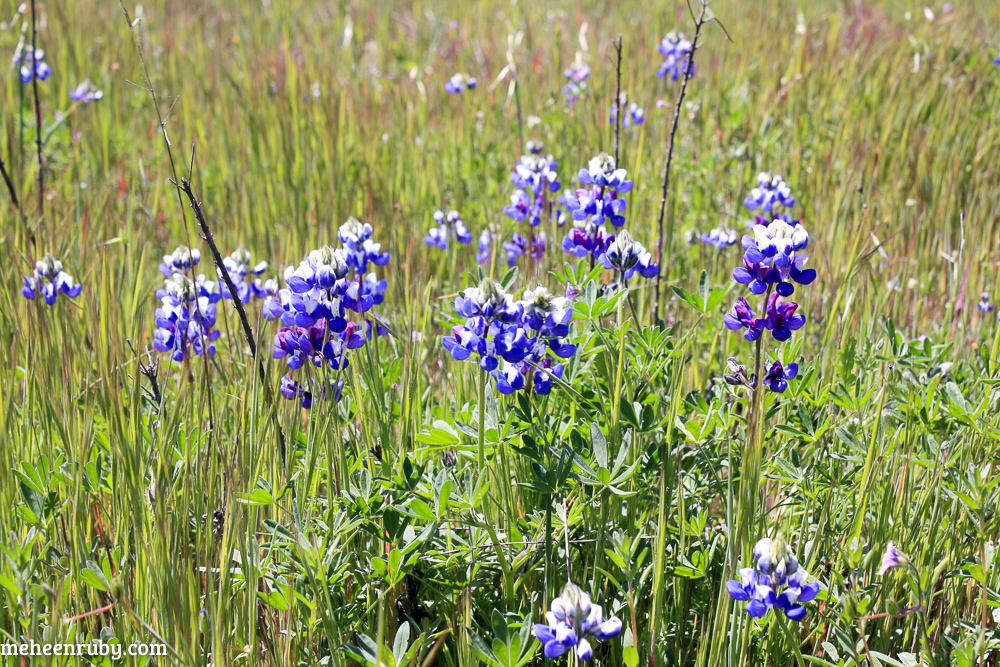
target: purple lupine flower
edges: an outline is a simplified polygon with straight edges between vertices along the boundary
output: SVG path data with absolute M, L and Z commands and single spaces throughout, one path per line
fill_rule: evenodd
M 797 374 L 799 366 L 795 363 L 791 363 L 784 367 L 779 361 L 775 361 L 767 370 L 763 379 L 764 385 L 768 387 L 771 392 L 782 393 L 788 388 L 788 381 L 792 380 Z
M 749 305 L 744 297 L 739 297 L 733 306 L 731 311 L 724 316 L 723 320 L 726 327 L 731 330 L 736 331 L 745 328 L 744 338 L 749 341 L 756 341 L 761 335 L 765 328 L 765 318 L 755 317 L 754 312 Z
M 804 316 L 795 312 L 799 305 L 794 302 L 784 302 L 778 293 L 772 293 L 768 300 L 764 326 L 771 331 L 774 339 L 780 341 L 788 340 L 791 336 L 792 331 L 799 330 L 805 323 Z
M 780 537 L 774 540 L 765 537 L 754 546 L 754 557 L 757 562 L 757 570 L 745 567 L 739 571 L 739 580 L 729 580 L 726 584 L 726 590 L 734 600 L 746 602 L 745 611 L 756 619 L 765 616 L 772 607 L 777 607 L 791 620 L 802 621 L 808 613 L 801 603 L 811 601 L 818 595 L 820 588 L 818 582 L 806 583 L 809 575 L 800 567 L 793 551 Z
M 338 230 L 339 249 L 327 246 L 314 250 L 296 267 L 288 266 L 284 272 L 285 288 L 279 289 L 269 281 L 262 284 L 264 316 L 269 320 L 279 320 L 283 326 L 274 338 L 273 357 L 285 360 L 289 368 L 295 373 L 309 361 L 315 366 L 341 371 L 349 367 L 348 350 L 361 348 L 372 335 L 371 319 L 374 308 L 383 303 L 387 282 L 374 272 L 367 272 L 369 265 L 385 266 L 390 258 L 372 238 L 372 226 L 350 217 Z M 320 390 L 309 390 L 309 401 L 303 400 L 303 407 L 310 407 L 313 397 L 331 395 L 337 401 L 341 395 L 343 377 L 338 379 L 336 383 Z M 290 397 L 301 396 L 305 399 L 305 394 L 298 392 Z M 378 336 L 380 327 L 375 327 L 374 335 Z
M 84 104 L 89 104 L 95 101 L 100 101 L 103 97 L 103 91 L 99 90 L 91 80 L 87 78 L 78 85 L 70 94 L 71 99 Z
M 628 129 L 632 124 L 641 125 L 645 122 L 645 111 L 634 102 L 629 105 L 626 93 L 621 93 L 618 106 L 613 103 L 609 108 L 609 124 L 613 124 L 616 120 L 618 107 L 629 107 L 622 120 L 622 127 Z
M 31 83 L 33 79 L 44 81 L 51 75 L 52 71 L 51 67 L 45 62 L 45 52 L 41 49 L 32 50 L 32 45 L 24 45 L 15 56 L 14 60 L 15 64 L 19 64 L 20 77 L 23 84 Z
M 579 60 L 564 71 L 564 75 L 569 81 L 563 86 L 562 91 L 566 97 L 567 106 L 571 106 L 577 101 L 586 97 L 587 93 L 587 85 L 586 81 L 590 74 L 590 68 Z
M 999 56 L 993 60 L 993 64 L 999 67 L 1000 67 L 1000 56 Z
M 530 241 L 525 237 L 517 233 L 513 234 L 511 240 L 503 242 L 502 247 L 506 254 L 506 259 L 508 267 L 513 267 L 521 256 L 529 253 L 532 258 L 536 260 L 541 259 L 544 255 L 546 248 L 546 236 L 545 232 L 540 232 L 532 235 Z
M 986 313 L 992 311 L 994 307 L 990 300 L 990 293 L 987 291 L 983 291 L 977 304 L 978 310 L 982 313 Z
M 654 277 L 658 271 L 658 265 L 652 262 L 652 256 L 639 241 L 634 241 L 628 231 L 623 230 L 613 237 L 606 250 L 596 256 L 596 260 L 606 268 L 616 270 L 626 281 L 636 273 L 646 278 Z
M 251 283 L 246 282 L 249 275 L 258 276 L 267 269 L 268 263 L 263 261 L 252 266 L 252 254 L 242 245 L 231 252 L 229 256 L 223 258 L 223 265 L 237 290 L 237 294 L 242 304 L 250 300 L 251 296 L 260 298 L 267 297 L 270 293 L 259 279 L 252 279 Z M 217 268 L 217 274 L 219 278 L 220 291 L 224 299 L 230 299 L 234 298 L 223 278 L 222 271 Z
M 449 236 L 454 235 L 459 243 L 468 245 L 472 240 L 472 235 L 462 220 L 460 214 L 457 210 L 449 209 L 446 215 L 441 209 L 434 211 L 432 217 L 436 225 L 431 227 L 424 239 L 425 244 L 443 250 L 447 249 Z
M 616 617 L 612 617 L 605 621 L 602 606 L 592 604 L 590 596 L 569 581 L 564 588 L 560 597 L 553 600 L 550 611 L 545 614 L 547 623 L 535 624 L 535 635 L 543 645 L 546 658 L 555 658 L 572 649 L 579 660 L 588 661 L 593 658 L 593 650 L 589 640 L 606 640 L 616 638 L 622 632 L 622 622 Z
M 544 215 L 562 224 L 563 214 L 555 209 L 548 195 L 559 191 L 561 187 L 556 170 L 558 162 L 550 155 L 542 156 L 543 144 L 540 142 L 529 140 L 526 145 L 527 153 L 522 156 L 515 165 L 509 179 L 517 189 L 510 197 L 511 204 L 504 208 L 504 213 L 520 223 L 527 219 L 531 226 L 538 226 L 542 221 Z
M 163 255 L 163 260 L 159 267 L 161 274 L 168 278 L 172 277 L 176 274 L 184 275 L 188 275 L 194 267 L 200 263 L 201 256 L 199 249 L 190 249 L 186 246 L 180 245 L 169 255 Z
M 50 306 L 55 304 L 60 293 L 69 298 L 75 298 L 81 293 L 82 287 L 71 275 L 64 271 L 62 263 L 48 253 L 40 260 L 36 261 L 32 275 L 23 277 L 21 293 L 27 300 L 34 300 L 39 292 L 41 292 L 44 302 Z
M 563 240 L 562 247 L 568 253 L 580 258 L 590 255 L 599 256 L 606 252 L 608 246 L 615 236 L 607 234 L 603 226 L 597 227 L 589 222 L 585 222 L 578 226 L 574 226 Z
M 796 198 L 792 195 L 790 187 L 779 174 L 774 174 L 767 172 L 760 172 L 757 177 L 758 187 L 752 189 L 750 195 L 744 199 L 744 206 L 751 211 L 759 207 L 764 212 L 770 211 L 777 203 L 786 208 L 793 208 Z
M 709 232 L 702 233 L 700 238 L 702 243 L 716 247 L 720 250 L 736 243 L 738 239 L 738 234 L 734 231 L 720 227 L 716 227 Z
M 908 564 L 910 562 L 909 558 L 895 547 L 894 542 L 890 540 L 886 546 L 885 551 L 882 557 L 878 573 L 881 577 L 891 568 Z
M 161 304 L 154 314 L 155 328 L 152 347 L 160 352 L 169 353 L 174 361 L 181 362 L 187 358 L 189 350 L 199 356 L 207 352 L 210 356 L 215 354 L 215 342 L 222 333 L 214 328 L 216 321 L 216 303 L 222 299 L 215 282 L 206 280 L 204 275 L 198 275 L 193 281 L 188 275 L 176 273 L 165 280 L 164 287 L 156 291 Z
M 465 73 L 455 73 L 445 85 L 445 90 L 451 94 L 461 94 L 468 90 L 472 90 L 476 88 L 477 84 L 476 78 L 472 77 Z
M 453 326 L 450 334 L 442 338 L 442 344 L 458 362 L 477 357 L 481 368 L 489 372 L 501 393 L 508 394 L 525 388 L 531 378 L 536 393 L 549 393 L 553 378 L 562 378 L 563 367 L 547 355 L 551 353 L 562 360 L 575 354 L 576 346 L 565 341 L 574 310 L 568 298 L 552 296 L 544 287 L 525 290 L 522 300 L 516 302 L 493 280 L 485 279 L 479 287 L 465 289 L 455 300 L 455 310 L 466 319 L 465 324 Z
M 684 75 L 690 61 L 693 46 L 690 40 L 686 39 L 684 33 L 678 32 L 670 32 L 662 39 L 657 48 L 660 54 L 664 59 L 657 71 L 657 76 L 663 78 L 669 76 L 674 82 Z M 695 67 L 690 64 L 690 75 L 694 75 Z
M 487 228 L 481 231 L 477 243 L 477 252 L 474 258 L 478 264 L 489 264 L 494 253 L 493 249 L 497 236 L 491 229 Z
M 602 152 L 590 161 L 588 167 L 579 171 L 578 176 L 580 184 L 586 187 L 567 192 L 560 200 L 571 214 L 574 221 L 580 222 L 589 221 L 597 228 L 607 220 L 617 227 L 625 225 L 624 211 L 627 203 L 624 194 L 631 190 L 633 182 L 626 179 L 627 171 L 616 167 L 614 157 Z

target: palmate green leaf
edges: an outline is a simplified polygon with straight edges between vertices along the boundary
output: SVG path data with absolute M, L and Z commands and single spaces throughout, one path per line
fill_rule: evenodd
M 469 639 L 469 644 L 474 653 L 482 660 L 490 665 L 497 666 L 502 665 L 498 661 L 493 649 L 470 627 L 465 627 L 466 633 Z

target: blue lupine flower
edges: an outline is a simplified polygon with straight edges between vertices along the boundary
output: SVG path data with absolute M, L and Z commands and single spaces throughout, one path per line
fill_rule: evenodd
M 31 45 L 24 45 L 18 54 L 14 57 L 14 62 L 21 64 L 19 69 L 21 78 L 23 84 L 31 83 L 35 77 L 40 81 L 44 81 L 51 75 L 52 71 L 51 67 L 45 62 L 45 52 L 41 49 L 37 49 L 33 51 Z
M 250 283 L 246 282 L 248 275 L 258 276 L 267 269 L 268 264 L 265 260 L 251 267 L 252 259 L 251 253 L 242 245 L 231 252 L 229 256 L 223 258 L 223 265 L 236 288 L 241 303 L 247 303 L 251 297 L 263 298 L 270 295 L 270 288 L 265 288 L 264 283 L 258 278 L 253 279 Z M 234 298 L 223 278 L 222 271 L 217 268 L 217 274 L 219 278 L 220 291 L 224 299 L 230 299 Z
M 188 275 L 192 269 L 200 263 L 201 256 L 199 250 L 195 249 L 190 249 L 186 246 L 180 245 L 169 255 L 163 255 L 163 262 L 159 265 L 159 269 L 162 275 L 169 278 L 176 274 L 184 275 Z
M 563 86 L 562 91 L 566 95 L 567 105 L 571 106 L 578 100 L 586 97 L 587 85 L 586 81 L 590 74 L 590 67 L 578 61 L 564 71 L 564 75 L 569 81 Z
M 622 195 L 631 190 L 633 182 L 626 179 L 627 174 L 626 170 L 616 168 L 614 158 L 606 153 L 602 153 L 590 161 L 588 168 L 579 170 L 578 177 L 580 184 L 587 187 L 568 192 L 560 199 L 576 222 L 590 221 L 597 228 L 607 220 L 617 227 L 625 225 L 624 212 L 627 200 Z
M 664 59 L 657 71 L 657 76 L 661 78 L 668 76 L 674 81 L 683 76 L 690 60 L 693 44 L 680 32 L 670 32 L 662 39 L 657 48 L 660 54 Z M 694 75 L 695 67 L 691 64 L 690 77 Z
M 598 256 L 604 253 L 615 236 L 606 233 L 604 226 L 598 227 L 589 222 L 584 222 L 582 226 L 570 228 L 568 235 L 563 239 L 562 248 L 568 253 L 580 258 L 590 255 Z
M 818 582 L 805 583 L 809 575 L 800 567 L 793 551 L 781 538 L 773 540 L 765 538 L 755 544 L 754 556 L 757 561 L 757 572 L 752 568 L 744 568 L 739 571 L 739 580 L 729 580 L 726 584 L 726 590 L 734 600 L 746 602 L 745 610 L 753 617 L 760 618 L 766 615 L 772 607 L 777 607 L 791 620 L 802 621 L 807 613 L 802 603 L 812 601 L 820 591 Z
M 526 145 L 527 153 L 521 156 L 510 176 L 511 181 L 517 189 L 510 197 L 511 204 L 504 208 L 504 213 L 519 222 L 526 220 L 533 226 L 538 226 L 545 215 L 562 225 L 563 218 L 560 212 L 555 210 L 553 204 L 549 199 L 549 194 L 558 192 L 561 187 L 556 170 L 557 162 L 551 155 L 545 156 L 541 155 L 543 148 L 542 143 L 529 140 Z
M 544 231 L 537 234 L 533 234 L 530 241 L 525 237 L 517 233 L 513 234 L 511 240 L 502 243 L 502 247 L 506 254 L 506 259 L 508 267 L 513 267 L 521 256 L 530 252 L 531 257 L 537 260 L 543 258 L 546 248 L 546 235 Z
M 769 285 L 776 285 L 777 294 L 788 296 L 795 292 L 793 282 L 804 285 L 812 283 L 817 276 L 816 270 L 804 268 L 809 258 L 800 252 L 808 246 L 809 236 L 803 226 L 796 221 L 790 224 L 781 218 L 776 218 L 767 225 L 757 224 L 753 227 L 754 236 L 744 235 L 741 241 L 745 251 L 743 260 L 744 266 L 735 268 L 732 275 L 737 282 L 747 285 L 754 294 L 763 294 Z
M 477 79 L 464 73 L 455 73 L 445 85 L 445 90 L 451 94 L 461 94 L 468 90 L 472 90 L 476 88 L 477 84 Z
M 979 302 L 977 304 L 978 309 L 982 313 L 986 313 L 992 311 L 994 307 L 990 300 L 990 295 L 988 291 L 982 291 Z
M 457 210 L 450 209 L 447 214 L 440 210 L 436 210 L 432 216 L 436 226 L 430 228 L 424 239 L 425 244 L 443 250 L 447 249 L 449 236 L 453 234 L 461 244 L 471 244 L 472 236 L 465 224 L 461 219 L 460 214 Z
M 997 66 L 1000 66 L 1000 56 L 999 56 L 993 60 L 993 64 Z
M 283 326 L 275 335 L 273 345 L 273 358 L 284 359 L 293 372 L 305 367 L 306 360 L 316 367 L 328 367 L 336 372 L 349 366 L 348 351 L 364 346 L 372 330 L 365 314 L 383 302 L 387 283 L 374 272 L 366 272 L 369 265 L 383 266 L 388 263 L 389 254 L 381 252 L 381 245 L 372 241 L 372 226 L 351 218 L 338 229 L 339 249 L 327 246 L 314 250 L 296 267 L 287 267 L 284 273 L 286 288 L 278 289 L 274 282 L 266 281 L 261 285 L 264 315 L 269 320 L 279 320 Z M 309 393 L 307 402 L 305 390 L 290 379 L 282 385 L 288 390 L 282 394 L 287 398 L 303 397 L 303 407 L 309 407 L 316 390 Z M 319 395 L 325 396 L 331 388 L 334 400 L 339 400 L 344 379 L 340 377 L 336 386 L 324 387 Z
M 622 93 L 620 99 L 619 105 L 612 104 L 609 108 L 609 124 L 613 124 L 616 120 L 618 107 L 623 107 L 628 106 L 627 112 L 622 120 L 622 126 L 627 129 L 633 124 L 640 125 L 645 122 L 645 111 L 634 102 L 629 105 L 626 93 Z
M 782 366 L 781 361 L 775 361 L 766 371 L 763 382 L 772 392 L 782 393 L 788 388 L 788 381 L 792 380 L 797 374 L 799 366 L 795 363 L 790 363 L 786 366 Z
M 496 238 L 496 234 L 488 228 L 481 230 L 477 243 L 477 252 L 475 256 L 476 262 L 480 264 L 489 264 L 494 253 L 493 249 Z
M 21 293 L 26 299 L 34 300 L 40 290 L 44 301 L 48 305 L 54 305 L 60 293 L 70 298 L 75 298 L 81 293 L 82 287 L 71 275 L 64 271 L 62 263 L 48 253 L 40 260 L 36 261 L 32 275 L 24 277 L 22 283 Z
M 744 199 L 744 206 L 751 211 L 759 207 L 764 212 L 771 211 L 776 204 L 789 208 L 793 207 L 795 203 L 795 198 L 792 194 L 789 186 L 780 175 L 767 172 L 760 172 L 757 177 L 758 187 L 752 189 L 750 195 Z
M 565 342 L 573 312 L 572 306 L 566 297 L 553 297 L 544 287 L 526 290 L 522 301 L 515 301 L 494 280 L 486 279 L 479 287 L 466 289 L 456 298 L 455 307 L 458 314 L 466 318 L 465 324 L 453 326 L 451 333 L 442 339 L 442 344 L 455 360 L 463 361 L 478 357 L 480 367 L 490 373 L 501 393 L 508 394 L 526 387 L 528 377 L 536 381 L 535 390 L 538 394 L 550 392 L 552 378 L 562 378 L 562 364 L 553 364 L 548 352 L 564 360 L 576 352 L 576 346 Z
M 893 541 L 889 540 L 881 560 L 880 567 L 878 573 L 881 577 L 891 568 L 908 564 L 911 560 L 896 548 Z
M 805 324 L 805 319 L 803 315 L 794 313 L 799 305 L 794 302 L 783 302 L 779 293 L 773 293 L 768 299 L 764 322 L 765 328 L 770 330 L 774 339 L 780 341 L 788 340 L 791 336 L 792 331 L 797 330 Z
M 535 635 L 543 645 L 546 658 L 556 658 L 572 648 L 579 660 L 588 661 L 593 658 L 593 650 L 589 639 L 606 640 L 616 638 L 622 632 L 622 623 L 616 616 L 605 621 L 601 606 L 592 604 L 590 596 L 569 581 L 564 588 L 560 597 L 553 600 L 550 611 L 545 614 L 547 623 L 535 624 Z
M 70 94 L 72 100 L 86 104 L 103 99 L 103 91 L 99 90 L 91 80 L 87 78 L 78 85 Z
M 198 275 L 193 281 L 188 275 L 178 272 L 166 279 L 163 287 L 156 292 L 162 304 L 154 312 L 156 328 L 153 338 L 153 348 L 163 353 L 170 353 L 173 361 L 182 362 L 187 358 L 189 350 L 200 356 L 206 352 L 211 356 L 216 352 L 214 342 L 220 337 L 220 332 L 214 329 L 216 321 L 216 304 L 222 298 L 214 282 L 206 280 L 204 275 Z
M 623 230 L 613 237 L 606 250 L 595 257 L 606 268 L 618 271 L 625 280 L 630 279 L 636 272 L 647 279 L 656 276 L 658 272 L 658 265 L 652 261 L 652 256 L 641 243 L 633 240 L 629 232 Z
M 736 243 L 738 239 L 738 234 L 734 231 L 719 227 L 715 227 L 710 232 L 702 233 L 700 238 L 703 243 L 707 245 L 711 245 L 719 249 L 722 249 Z
M 370 224 L 361 222 L 351 217 L 338 229 L 338 238 L 341 242 L 347 255 L 346 263 L 360 274 L 368 271 L 368 264 L 372 263 L 378 266 L 386 266 L 389 261 L 389 252 L 381 252 L 381 244 L 374 242 L 371 238 L 373 231 Z
M 739 297 L 733 306 L 731 312 L 726 314 L 723 319 L 725 326 L 729 329 L 735 331 L 742 329 L 747 329 L 744 333 L 745 339 L 752 342 L 757 340 L 761 335 L 765 329 L 765 318 L 755 317 L 754 311 L 752 310 L 744 297 Z

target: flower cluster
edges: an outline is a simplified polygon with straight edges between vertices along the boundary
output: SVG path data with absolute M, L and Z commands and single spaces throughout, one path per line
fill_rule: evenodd
M 764 173 L 758 176 L 758 185 L 744 203 L 747 207 L 769 212 L 769 217 L 758 215 L 751 229 L 753 235 L 743 235 L 742 242 L 744 253 L 741 266 L 733 269 L 733 279 L 746 286 L 753 295 L 765 295 L 761 316 L 757 315 L 742 296 L 724 318 L 725 327 L 735 331 L 745 329 L 744 336 L 749 341 L 756 341 L 765 329 L 771 331 L 774 338 L 779 341 L 789 340 L 792 332 L 805 324 L 805 317 L 796 313 L 798 303 L 782 300 L 795 292 L 795 284 L 808 285 L 817 278 L 816 270 L 804 267 L 809 259 L 803 252 L 809 244 L 809 234 L 797 220 L 791 220 L 789 215 L 773 212 L 776 206 L 788 208 L 794 205 L 795 200 L 788 185 L 779 177 Z
M 780 361 L 774 361 L 767 369 L 763 379 L 764 383 L 772 392 L 778 393 L 782 393 L 788 388 L 788 382 L 796 377 L 798 370 L 798 366 L 795 362 L 783 366 Z
M 99 90 L 93 82 L 88 78 L 81 82 L 74 90 L 69 93 L 72 100 L 86 104 L 101 100 L 104 95 L 103 91 Z
M 819 582 L 805 583 L 809 576 L 800 566 L 792 549 L 780 537 L 773 540 L 766 538 L 759 540 L 754 548 L 757 569 L 747 568 L 739 570 L 740 579 L 727 581 L 726 590 L 734 600 L 747 602 L 745 609 L 751 616 L 758 618 L 765 616 L 772 607 L 778 607 L 790 620 L 801 621 L 807 616 L 807 610 L 801 603 L 813 600 L 819 592 Z
M 984 314 L 993 310 L 994 306 L 990 301 L 990 293 L 987 291 L 983 291 L 981 294 L 980 299 L 977 305 L 979 311 Z
M 562 90 L 566 97 L 567 105 L 571 106 L 578 100 L 586 97 L 587 85 L 587 80 L 591 72 L 590 67 L 579 60 L 564 71 L 564 75 L 568 81 L 563 87 Z
M 45 52 L 41 49 L 34 49 L 29 45 L 25 45 L 15 57 L 14 62 L 20 65 L 19 71 L 22 83 L 26 84 L 30 83 L 35 79 L 42 81 L 46 80 L 52 73 L 52 69 L 45 61 Z
M 622 93 L 620 97 L 618 106 L 612 103 L 609 108 L 609 124 L 615 123 L 617 116 L 618 107 L 627 107 L 627 111 L 622 120 L 622 126 L 627 129 L 633 124 L 638 125 L 642 125 L 645 121 L 645 111 L 634 102 L 629 105 L 626 93 Z
M 702 233 L 700 238 L 702 243 L 716 247 L 720 250 L 736 243 L 738 239 L 738 234 L 733 230 L 717 227 L 708 232 Z
M 487 227 L 482 230 L 477 241 L 477 250 L 475 259 L 478 264 L 489 264 L 494 254 L 494 244 L 497 239 L 497 235 L 491 228 Z
M 633 182 L 626 179 L 627 173 L 625 169 L 617 168 L 613 157 L 603 152 L 589 161 L 588 168 L 581 169 L 578 174 L 579 182 L 583 187 L 567 193 L 560 199 L 569 211 L 576 224 L 590 221 L 596 228 L 608 220 L 616 227 L 624 226 L 626 220 L 624 214 L 626 199 L 623 195 L 631 190 Z
M 351 218 L 339 228 L 338 237 L 342 245 L 339 249 L 327 246 L 314 250 L 296 267 L 288 267 L 284 273 L 286 287 L 265 298 L 264 315 L 268 320 L 279 320 L 283 326 L 273 337 L 272 356 L 276 359 L 284 359 L 291 370 L 296 371 L 306 366 L 306 361 L 319 368 L 325 367 L 337 371 L 348 368 L 347 351 L 365 346 L 367 330 L 371 336 L 371 323 L 351 320 L 352 315 L 361 316 L 383 302 L 387 283 L 373 272 L 368 272 L 369 265 L 386 266 L 390 255 L 381 251 L 381 245 L 372 241 L 372 226 Z M 303 407 L 310 408 L 313 393 L 291 378 L 286 378 L 281 385 L 281 394 L 289 400 L 299 397 Z M 342 385 L 338 376 L 338 383 L 332 386 L 334 400 L 339 398 Z M 380 333 L 382 327 L 375 327 L 375 334 Z
M 423 240 L 426 245 L 443 250 L 447 249 L 449 236 L 454 236 L 458 242 L 466 245 L 472 242 L 472 235 L 462 220 L 460 214 L 457 210 L 449 209 L 447 214 L 440 209 L 433 212 L 433 218 L 435 225 L 431 227 Z
M 199 274 L 192 279 L 190 275 L 200 261 L 200 252 L 179 245 L 170 255 L 164 255 L 160 270 L 166 278 L 164 285 L 156 294 L 161 303 L 154 313 L 156 328 L 153 338 L 153 347 L 160 352 L 169 353 L 174 361 L 181 362 L 187 358 L 189 350 L 200 356 L 207 352 L 210 356 L 215 354 L 215 342 L 221 333 L 214 328 L 216 321 L 216 305 L 222 297 L 214 281 L 206 280 L 204 274 Z
M 561 187 L 556 170 L 558 165 L 552 155 L 542 156 L 543 143 L 529 140 L 526 147 L 528 152 L 522 156 L 515 165 L 510 178 L 516 189 L 510 198 L 511 204 L 504 208 L 504 213 L 518 222 L 527 220 L 531 226 L 539 226 L 542 221 L 542 216 L 546 215 L 561 225 L 564 220 L 563 213 L 554 209 L 553 202 L 549 200 L 548 194 L 560 191 Z
M 799 329 L 806 323 L 803 315 L 796 313 L 799 304 L 792 302 L 784 302 L 778 293 L 773 293 L 767 298 L 766 309 L 762 317 L 757 316 L 744 297 L 739 297 L 729 313 L 724 316 L 723 320 L 726 327 L 734 331 L 745 329 L 744 336 L 747 340 L 752 342 L 757 340 L 765 330 L 769 330 L 775 340 L 782 341 L 788 340 L 791 336 L 791 332 Z
M 685 74 L 684 70 L 690 61 L 693 46 L 683 33 L 671 32 L 662 39 L 657 48 L 660 54 L 664 59 L 657 71 L 657 76 L 663 78 L 669 76 L 673 82 Z M 693 76 L 695 69 L 691 64 L 689 76 Z
M 451 334 L 443 337 L 442 344 L 455 360 L 464 361 L 476 356 L 482 369 L 490 373 L 500 393 L 509 394 L 524 388 L 529 380 L 537 394 L 550 393 L 553 378 L 562 378 L 563 366 L 557 359 L 567 359 L 575 353 L 576 346 L 565 342 L 574 310 L 568 298 L 552 296 L 544 287 L 525 290 L 522 300 L 517 301 L 492 279 L 487 278 L 477 287 L 467 288 L 455 300 L 456 311 L 467 320 L 465 324 L 453 327 Z
M 23 278 L 21 292 L 26 299 L 34 300 L 40 290 L 46 305 L 55 305 L 59 292 L 70 298 L 76 298 L 81 292 L 82 286 L 75 282 L 73 277 L 63 270 L 63 264 L 48 253 L 40 260 L 36 261 L 32 275 Z
M 276 290 L 276 280 L 263 281 L 259 278 L 254 278 L 251 282 L 247 282 L 248 275 L 260 276 L 267 268 L 268 264 L 265 260 L 251 267 L 252 259 L 251 254 L 242 244 L 223 259 L 223 264 L 231 279 L 237 291 L 237 295 L 241 303 L 247 303 L 252 296 L 256 298 L 265 298 L 272 295 Z M 222 271 L 217 269 L 222 297 L 230 300 L 234 297 L 223 279 Z
M 764 212 L 770 212 L 776 204 L 788 208 L 794 207 L 795 200 L 790 187 L 779 174 L 772 174 L 768 172 L 760 172 L 757 177 L 758 186 L 752 189 L 750 195 L 745 198 L 744 204 L 747 209 L 752 210 L 759 208 Z
M 513 267 L 522 255 L 528 254 L 537 261 L 543 257 L 547 246 L 545 232 L 540 232 L 537 234 L 532 234 L 530 240 L 527 238 L 517 233 L 513 234 L 511 240 L 502 243 L 502 247 L 506 255 L 506 259 L 508 267 Z
M 616 271 L 626 280 L 630 279 L 635 273 L 639 273 L 642 277 L 649 278 L 656 276 L 658 272 L 658 265 L 653 263 L 651 255 L 639 241 L 634 241 L 628 231 L 623 230 L 611 238 L 604 251 L 596 255 L 596 259 L 607 269 L 612 269 Z
M 602 606 L 592 604 L 589 595 L 571 582 L 566 584 L 560 597 L 553 600 L 550 611 L 545 614 L 547 623 L 535 624 L 535 635 L 543 645 L 546 658 L 558 657 L 568 650 L 573 649 L 578 660 L 587 661 L 593 659 L 593 649 L 589 640 L 608 640 L 616 637 L 622 632 L 622 622 L 615 616 L 605 621 Z
M 476 88 L 477 84 L 476 78 L 472 77 L 465 73 L 455 73 L 445 85 L 445 90 L 451 94 L 461 94 L 468 90 L 472 90 Z

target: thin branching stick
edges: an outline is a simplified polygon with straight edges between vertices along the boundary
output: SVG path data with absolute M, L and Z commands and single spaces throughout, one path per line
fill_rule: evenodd
M 210 249 L 216 266 L 229 291 L 234 297 L 232 301 L 239 317 L 245 338 L 249 346 L 251 355 L 254 359 L 259 379 L 264 390 L 272 422 L 278 438 L 280 460 L 284 469 L 286 458 L 286 447 L 284 435 L 277 417 L 272 389 L 268 382 L 263 364 L 257 353 L 257 346 L 250 322 L 231 277 L 223 262 L 223 258 L 217 246 L 201 205 L 194 193 L 190 178 L 181 178 L 180 183 L 172 182 L 188 199 L 204 238 Z M 194 146 L 192 146 L 192 165 L 194 158 Z
M 32 0 L 31 4 L 32 24 L 32 77 L 33 91 L 36 115 L 36 141 L 38 164 L 39 214 L 40 218 L 44 212 L 44 184 L 42 142 L 42 117 L 37 79 L 36 42 L 37 33 L 36 28 L 36 1 Z M 12 187 L 4 169 L 4 177 L 13 194 Z

